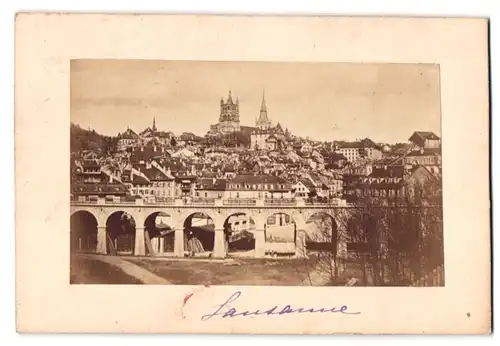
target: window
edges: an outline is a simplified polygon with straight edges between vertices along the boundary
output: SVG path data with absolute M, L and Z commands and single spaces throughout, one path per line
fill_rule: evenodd
M 238 198 L 240 197 L 239 192 L 236 193 L 236 194 L 237 199 Z
M 205 197 L 209 196 L 208 195 L 206 191 L 205 193 Z

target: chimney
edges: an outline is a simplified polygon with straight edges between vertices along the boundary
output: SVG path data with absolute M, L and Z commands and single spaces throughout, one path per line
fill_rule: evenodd
M 151 161 L 148 160 L 146 163 L 146 169 L 151 169 Z
M 140 150 L 141 150 L 142 153 L 144 151 L 144 147 L 142 145 Z
M 130 172 L 130 181 L 133 181 L 134 173 L 133 174 L 133 169 L 131 169 Z
M 153 151 L 156 152 L 157 150 L 157 148 L 155 144 L 153 147 Z
M 109 176 L 109 182 L 110 184 L 113 183 L 113 176 L 111 173 Z

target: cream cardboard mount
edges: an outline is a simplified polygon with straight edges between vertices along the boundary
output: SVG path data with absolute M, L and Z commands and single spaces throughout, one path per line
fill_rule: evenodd
M 487 23 L 486 19 L 322 17 L 265 17 L 185 15 L 122 15 L 25 13 L 16 16 L 15 76 L 16 158 L 16 303 L 18 332 L 338 334 L 416 333 L 485 334 L 491 329 L 489 182 L 481 177 L 488 176 L 489 114 Z

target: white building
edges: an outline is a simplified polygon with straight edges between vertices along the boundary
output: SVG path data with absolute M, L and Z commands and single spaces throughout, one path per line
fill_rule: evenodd
M 307 198 L 312 191 L 314 191 L 314 187 L 312 183 L 307 179 L 300 179 L 293 187 L 293 188 L 295 192 L 295 197 L 302 198 Z
M 137 145 L 139 138 L 139 137 L 134 131 L 129 128 L 122 134 L 119 134 L 118 136 L 117 149 L 120 150 L 124 150 L 130 147 L 133 147 Z
M 382 152 L 378 149 L 371 147 L 366 147 L 366 148 L 358 146 L 347 146 L 349 147 L 337 148 L 336 152 L 345 156 L 349 162 L 353 162 L 365 159 L 372 160 L 376 160 L 382 158 Z
M 231 181 L 227 185 L 226 197 L 230 198 L 248 198 L 252 199 L 271 198 L 292 198 L 291 189 L 291 185 L 285 180 L 275 176 L 258 174 L 260 175 L 246 174 L 238 175 Z

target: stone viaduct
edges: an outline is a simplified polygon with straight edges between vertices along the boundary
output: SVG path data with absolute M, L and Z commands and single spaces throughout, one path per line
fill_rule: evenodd
M 97 199 L 73 200 L 70 205 L 71 215 L 83 211 L 93 214 L 97 222 L 97 253 L 106 254 L 107 250 L 106 241 L 106 227 L 108 218 L 116 212 L 125 212 L 133 217 L 136 227 L 134 255 L 141 256 L 146 254 L 145 237 L 145 223 L 147 218 L 157 213 L 164 213 L 170 216 L 175 235 L 174 240 L 174 257 L 184 257 L 184 221 L 195 213 L 204 213 L 213 220 L 215 227 L 213 257 L 223 258 L 227 255 L 225 246 L 224 225 L 228 218 L 233 215 L 246 214 L 254 221 L 255 257 L 264 257 L 266 249 L 265 231 L 267 218 L 277 213 L 281 213 L 289 215 L 296 226 L 295 256 L 300 257 L 305 256 L 305 234 L 306 224 L 312 216 L 319 213 L 331 216 L 338 234 L 345 232 L 345 222 L 341 221 L 349 217 L 350 208 L 341 202 L 337 203 L 307 203 L 302 200 L 224 200 L 220 199 L 191 201 L 177 200 L 166 202 L 149 201 L 141 199 L 129 202 L 118 199 L 110 200 L 101 198 Z M 345 249 L 346 244 L 341 242 L 337 244 L 339 250 Z

